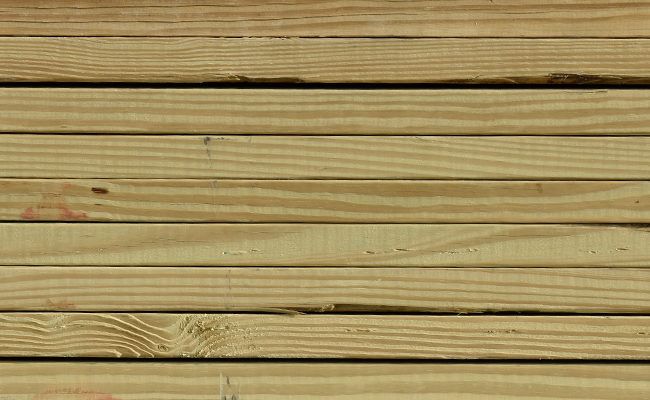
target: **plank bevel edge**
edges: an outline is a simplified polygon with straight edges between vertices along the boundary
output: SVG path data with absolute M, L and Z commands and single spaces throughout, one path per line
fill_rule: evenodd
M 0 223 L 0 265 L 38 265 L 243 266 L 277 266 L 474 267 L 650 267 L 650 227 L 646 224 L 631 225 L 487 224 L 209 224 L 112 223 Z
M 125 362 L 32 362 L 0 361 L 0 374 L 5 378 L 0 383 L 0 394 L 14 400 L 43 400 L 64 398 L 70 400 L 151 400 L 154 392 L 161 399 L 190 400 L 284 400 L 288 399 L 301 400 L 330 399 L 340 397 L 353 400 L 408 398 L 414 400 L 482 399 L 487 400 L 522 399 L 536 400 L 540 399 L 557 400 L 588 398 L 592 400 L 646 400 L 650 395 L 650 364 L 578 364 L 570 363 L 516 364 L 391 363 L 383 362 L 346 363 L 318 362 L 200 362 L 168 363 L 152 361 L 147 363 Z
M 428 316 L 406 315 L 344 315 L 218 314 L 124 313 L 16 313 L 2 312 L 0 316 L 0 357 L 210 358 L 258 358 L 435 359 L 513 359 L 650 360 L 650 316 Z
M 320 83 L 449 83 L 584 84 L 650 84 L 650 41 L 646 39 L 467 39 L 447 38 L 425 39 L 372 39 L 354 38 L 334 40 L 322 38 L 225 38 L 191 37 L 185 38 L 119 37 L 0 37 L 0 81 L 7 82 L 259 82 Z
M 105 135 L 2 134 L 0 138 L 0 178 L 199 178 L 296 179 L 488 179 L 601 180 L 650 179 L 650 137 L 604 137 L 482 136 L 478 137 L 414 136 L 245 136 Z
M 425 2 L 416 0 L 398 1 L 363 0 L 343 7 L 339 1 L 292 0 L 272 3 L 266 2 L 240 1 L 233 3 L 214 2 L 210 4 L 197 0 L 178 0 L 166 1 L 142 0 L 132 5 L 116 0 L 103 1 L 99 7 L 94 1 L 82 1 L 80 6 L 70 7 L 67 0 L 30 0 L 18 2 L 6 1 L 0 6 L 0 35 L 12 36 L 276 36 L 385 37 L 389 36 L 412 37 L 648 37 L 650 33 L 647 21 L 650 16 L 650 4 L 636 0 L 592 0 L 588 2 L 553 1 L 536 4 L 526 0 L 514 0 L 503 3 L 474 0 Z
M 102 267 L 0 266 L 0 309 L 6 311 L 248 311 L 279 313 L 295 311 L 328 313 L 401 311 L 406 312 L 454 312 L 465 313 L 498 312 L 643 313 L 650 313 L 650 269 L 610 268 L 324 268 L 284 268 Z
M 193 134 L 288 134 L 385 135 L 408 134 L 431 135 L 589 135 L 599 134 L 620 135 L 650 135 L 650 91 L 638 89 L 591 90 L 563 89 L 536 90 L 460 89 L 387 90 L 289 89 L 169 89 L 95 88 L 13 88 L 0 88 L 0 133 L 52 133 Z
M 650 182 L 628 181 L 496 181 L 354 180 L 167 180 L 0 179 L 0 221 L 98 221 L 131 222 L 253 222 L 366 223 L 650 223 Z

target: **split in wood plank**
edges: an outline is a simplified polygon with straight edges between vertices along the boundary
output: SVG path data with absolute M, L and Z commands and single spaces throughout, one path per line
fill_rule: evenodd
M 608 225 L 440 224 L 215 224 L 51 223 L 0 223 L 0 264 L 9 265 L 222 266 L 279 266 L 472 267 L 650 267 L 650 228 L 645 224 L 622 226 Z
M 220 38 L 196 37 L 192 38 L 110 37 L 103 38 L 53 37 L 0 37 L 0 81 L 13 82 L 218 82 L 357 83 L 449 83 L 590 84 L 650 84 L 650 40 L 644 39 L 459 39 L 455 38 L 419 39 L 367 39 L 357 38 L 333 40 L 324 38 Z
M 423 316 L 401 315 L 287 315 L 256 314 L 55 313 L 1 313 L 0 318 L 0 357 L 65 357 L 206 358 L 317 358 L 424 359 L 572 359 L 650 360 L 650 317 L 552 316 Z
M 196 0 L 141 0 L 134 4 L 116 0 L 98 2 L 86 0 L 76 2 L 72 8 L 67 0 L 26 0 L 21 2 L 5 1 L 0 6 L 0 35 L 15 36 L 302 36 L 316 37 L 323 36 L 348 37 L 363 36 L 450 37 L 650 37 L 650 28 L 647 22 L 650 17 L 650 4 L 636 0 L 594 0 L 583 2 L 555 0 L 538 3 L 525 0 L 513 0 L 506 2 L 472 0 L 402 1 L 360 0 L 353 3 L 330 0 L 289 0 L 281 2 L 242 1 L 232 2 L 207 2 Z
M 650 183 L 615 181 L 585 182 L 566 181 L 544 182 L 520 181 L 459 181 L 293 180 L 32 180 L 0 179 L 0 220 L 53 221 L 209 222 L 303 222 L 422 223 L 650 223 Z
M 621 180 L 650 180 L 650 137 L 597 137 L 489 136 L 471 137 L 423 136 L 236 136 L 184 136 L 162 135 L 155 136 L 105 135 L 6 135 L 0 135 L 0 178 L 211 178 L 286 179 L 468 179 Z
M 267 362 L 263 363 L 223 362 L 179 363 L 149 362 L 145 363 L 123 362 L 5 362 L 0 362 L 0 375 L 5 378 L 0 383 L 0 393 L 14 400 L 80 399 L 84 396 L 116 400 L 151 400 L 153 392 L 160 398 L 172 398 L 176 400 L 287 400 L 306 400 L 331 399 L 340 396 L 350 400 L 389 400 L 406 397 L 412 400 L 442 400 L 479 398 L 483 400 L 526 399 L 562 400 L 584 398 L 603 400 L 646 400 L 650 395 L 650 364 L 528 364 L 508 364 L 398 363 L 376 362 L 355 363 Z
M 103 267 L 3 266 L 0 270 L 0 310 L 11 311 L 243 311 L 278 313 L 287 312 L 379 312 L 392 311 L 470 313 L 493 312 L 641 313 L 650 313 L 650 269 L 607 268 L 281 268 Z
M 95 133 L 236 134 L 349 134 L 492 135 L 586 135 L 599 134 L 622 135 L 650 135 L 650 93 L 646 90 L 370 90 L 220 89 L 30 88 L 0 88 L 0 132 L 41 133 Z

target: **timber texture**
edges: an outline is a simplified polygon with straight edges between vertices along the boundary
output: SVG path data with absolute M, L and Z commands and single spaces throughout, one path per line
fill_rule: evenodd
M 650 1 L 481 1 L 287 0 L 282 2 L 167 0 L 0 0 L 0 400 L 389 400 L 507 400 L 648 400 L 650 393 Z

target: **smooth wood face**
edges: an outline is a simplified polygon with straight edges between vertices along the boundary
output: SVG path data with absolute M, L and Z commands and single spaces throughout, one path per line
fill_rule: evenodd
M 650 183 L 613 181 L 592 182 L 472 181 L 432 181 L 264 180 L 14 180 L 0 179 L 0 220 L 56 221 L 207 222 L 311 222 L 442 223 L 633 223 L 650 222 Z
M 231 358 L 280 358 L 459 359 L 605 359 L 650 360 L 650 317 L 552 316 L 420 316 L 398 315 L 287 315 L 257 314 L 197 314 L 11 313 L 0 314 L 0 357 L 40 357 Z
M 650 137 L 573 137 L 493 136 L 471 137 L 419 136 L 206 136 L 54 135 L 6 135 L 0 135 L 0 177 L 51 178 L 176 178 L 315 179 L 472 179 L 599 180 L 650 179 Z
M 2 266 L 0 270 L 0 309 L 7 311 L 221 311 L 293 312 L 457 312 L 462 313 L 491 312 L 642 313 L 650 312 L 650 269 L 608 268 L 311 268 L 210 268 L 104 267 Z
M 645 39 L 478 39 L 472 40 L 452 38 L 420 39 L 372 39 L 354 38 L 334 40 L 323 38 L 194 38 L 109 37 L 105 38 L 47 37 L 0 37 L 0 81 L 11 82 L 241 82 L 333 83 L 342 82 L 367 83 L 443 83 L 604 84 L 633 84 L 650 83 L 650 41 Z
M 19 400 L 45 400 L 49 399 L 84 400 L 144 400 L 161 399 L 194 400 L 284 400 L 288 398 L 299 400 L 331 399 L 339 397 L 354 400 L 406 398 L 416 400 L 480 399 L 485 400 L 522 399 L 537 400 L 541 399 L 560 400 L 585 398 L 603 400 L 646 400 L 650 394 L 650 366 L 638 364 L 496 364 L 364 363 L 241 363 L 205 362 L 199 363 L 57 362 L 0 362 L 0 373 L 4 378 L 0 384 L 0 391 L 8 398 Z
M 334 0 L 294 0 L 270 3 L 250 0 L 208 3 L 196 0 L 143 0 L 127 5 L 119 0 L 102 1 L 101 5 L 89 0 L 75 2 L 74 8 L 65 0 L 33 0 L 18 2 L 5 0 L 0 5 L 0 34 L 32 36 L 328 36 L 347 37 L 351 36 L 470 37 L 645 37 L 650 35 L 647 21 L 650 16 L 650 6 L 644 2 L 629 0 L 592 0 L 588 2 L 571 2 L 555 0 L 538 4 L 523 0 L 513 0 L 505 2 L 490 2 L 475 0 L 444 0 L 432 2 L 413 0 L 390 2 L 378 0 L 363 0 L 349 4 Z
M 647 267 L 650 263 L 650 229 L 645 225 L 613 226 L 601 225 L 451 224 L 197 224 L 26 223 L 0 223 L 0 259 L 3 265 L 93 265 L 210 266 L 306 266 L 467 267 Z
M 627 135 L 650 134 L 650 97 L 645 90 L 361 90 L 221 89 L 123 89 L 69 88 L 0 88 L 0 132 L 45 133 L 90 133 L 245 134 L 333 134 L 352 135 L 369 134 L 386 135 L 407 134 L 430 135 L 512 134 L 541 135 L 585 135 L 594 134 Z

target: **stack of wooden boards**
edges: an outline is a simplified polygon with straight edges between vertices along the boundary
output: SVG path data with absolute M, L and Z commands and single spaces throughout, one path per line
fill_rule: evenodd
M 110 0 L 4 0 L 0 2 L 0 360 L 0 399 L 24 400 L 489 399 L 650 399 L 650 90 L 650 1 L 484 1 L 288 0 L 284 1 Z

